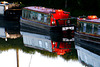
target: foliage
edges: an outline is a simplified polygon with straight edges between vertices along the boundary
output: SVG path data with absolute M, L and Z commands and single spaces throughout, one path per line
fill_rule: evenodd
M 40 50 L 36 50 L 44 56 L 50 57 L 54 57 L 53 58 L 57 57 L 57 54 L 52 52 L 51 52 Z
M 69 53 L 65 53 L 67 54 L 60 56 L 63 58 L 67 61 L 72 60 L 70 59 L 74 60 L 78 60 L 77 52 L 76 49 L 74 49 Z
M 22 42 L 20 38 L 14 39 L 8 39 L 8 41 L 5 41 L 5 39 L 1 39 L 0 37 L 0 50 L 3 51 L 11 49 L 15 49 L 19 48 L 19 50 L 21 46 L 22 48 Z M 16 43 L 16 41 L 18 42 L 20 43 Z
M 59 0 L 61 1 L 55 0 L 29 0 L 31 1 L 23 0 L 17 0 L 17 3 L 21 3 L 21 7 L 30 6 L 40 6 L 52 8 L 63 9 L 71 12 L 71 16 L 75 16 L 86 15 L 93 15 L 94 14 L 100 17 L 100 11 L 99 13 L 100 9 L 100 0 Z M 16 0 L 6 0 L 9 2 L 16 2 Z M 65 5 L 67 5 L 66 9 L 65 6 Z M 68 3 L 65 3 L 66 2 Z

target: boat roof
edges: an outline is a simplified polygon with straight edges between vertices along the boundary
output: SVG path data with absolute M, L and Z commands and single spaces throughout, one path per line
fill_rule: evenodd
M 100 23 L 100 18 L 96 19 L 82 19 L 78 18 L 79 22 L 80 21 L 92 22 Z
M 45 13 L 50 14 L 48 13 L 55 12 L 56 9 L 54 9 L 42 7 L 38 6 L 40 7 L 36 6 L 28 6 L 30 7 L 25 7 L 22 9 L 26 9 L 35 11 Z

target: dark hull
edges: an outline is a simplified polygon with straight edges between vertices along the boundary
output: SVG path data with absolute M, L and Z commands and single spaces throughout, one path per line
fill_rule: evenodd
M 33 33 L 44 35 L 50 36 L 51 38 L 51 40 L 56 41 L 57 43 L 57 41 L 61 42 L 62 40 L 62 35 L 63 35 L 61 31 L 60 30 L 58 31 L 51 30 L 53 31 L 45 29 L 44 29 L 30 25 L 24 23 L 20 23 L 20 31 L 28 32 Z
M 20 19 L 21 32 L 22 31 L 24 31 L 34 33 L 46 35 L 50 35 L 50 27 L 48 25 L 44 25 L 36 22 L 23 19 Z
M 90 51 L 99 55 L 100 55 L 100 43 L 99 43 L 92 41 L 87 40 L 80 38 L 75 35 L 75 45 L 77 45 L 86 49 Z
M 49 30 L 41 29 L 41 28 L 30 25 L 24 23 L 20 23 L 20 30 L 26 32 L 34 33 L 44 35 L 48 35 L 49 36 L 50 35 L 50 31 Z
M 86 41 L 93 43 L 98 44 L 100 45 L 100 37 L 93 36 L 85 34 L 75 32 L 75 36 L 81 40 Z
M 20 9 L 9 9 L 5 11 L 4 14 L 5 18 L 9 20 L 18 20 L 18 22 L 22 13 L 22 10 Z

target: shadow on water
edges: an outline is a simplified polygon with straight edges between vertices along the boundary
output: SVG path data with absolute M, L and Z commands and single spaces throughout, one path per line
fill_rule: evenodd
M 73 60 L 77 60 L 77 53 L 74 46 L 74 42 L 56 42 L 51 40 L 51 36 L 49 35 L 38 34 L 40 33 L 37 34 L 36 32 L 38 31 L 30 32 L 33 30 L 25 29 L 29 31 L 21 31 L 20 28 L 20 23 L 18 21 L 12 20 L 7 20 L 3 18 L 5 17 L 0 16 L 1 17 L 0 20 L 1 20 L 0 23 L 0 31 L 3 31 L 1 32 L 0 33 L 0 51 L 6 51 L 10 49 L 14 49 L 17 50 L 17 49 L 21 50 L 26 53 L 33 54 L 36 52 L 38 52 L 45 56 L 51 57 L 55 57 L 59 56 L 56 54 L 58 54 L 63 58 L 68 61 L 68 60 L 72 59 Z M 46 41 L 42 46 L 41 44 L 42 42 L 40 41 Z M 40 44 L 40 46 L 35 46 L 38 44 Z M 39 42 L 35 42 L 38 41 L 39 38 L 40 40 Z M 34 39 L 35 41 L 33 42 L 32 40 Z M 43 48 L 46 47 L 48 48 L 48 49 Z M 27 39 L 27 42 L 24 40 Z M 60 44 L 59 45 L 59 46 L 56 45 Z M 48 47 L 49 46 L 50 46 L 49 49 Z M 29 44 L 26 44 L 27 43 Z

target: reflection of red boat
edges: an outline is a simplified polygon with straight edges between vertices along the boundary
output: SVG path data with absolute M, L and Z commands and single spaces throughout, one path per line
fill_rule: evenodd
M 70 50 L 71 46 L 71 44 L 69 44 L 66 42 L 53 42 L 52 40 L 52 52 L 55 52 L 59 55 L 65 55 L 63 54 L 71 52 L 71 48 Z
M 37 49 L 44 50 L 51 52 L 54 52 L 58 54 L 59 55 L 63 55 L 67 53 L 71 52 L 72 47 L 74 50 L 74 46 L 73 48 L 72 43 L 69 44 L 68 42 L 55 42 L 51 40 L 50 36 L 43 35 L 37 34 L 26 32 L 21 31 L 21 35 L 23 36 L 23 42 L 25 45 L 25 46 Z

